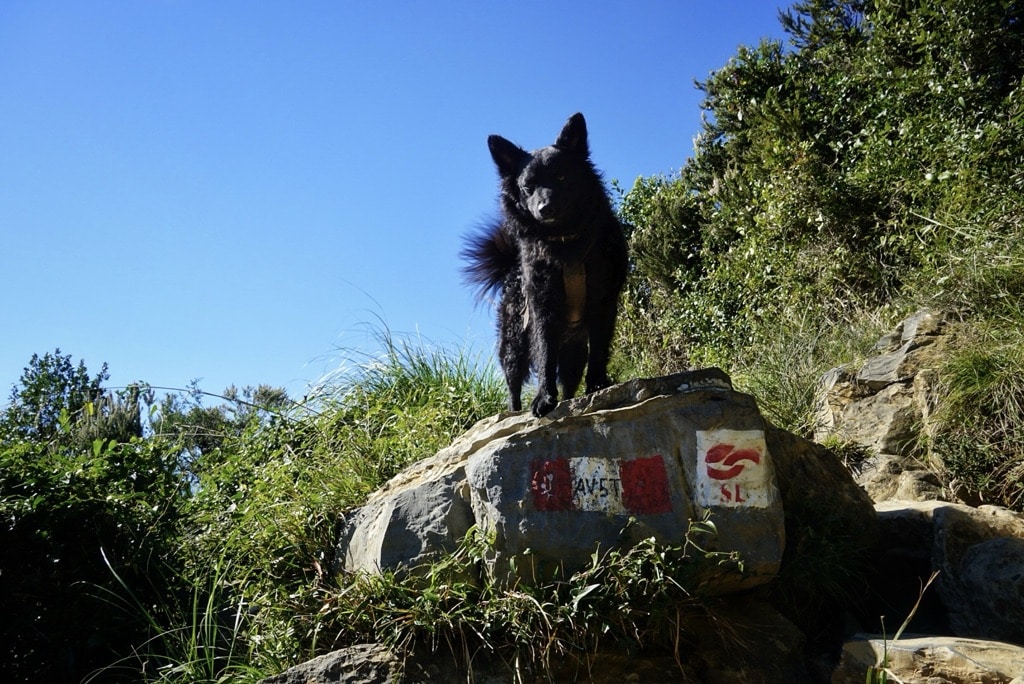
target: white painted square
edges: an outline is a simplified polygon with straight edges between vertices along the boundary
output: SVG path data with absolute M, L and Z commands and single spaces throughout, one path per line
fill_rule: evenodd
M 697 462 L 696 467 L 697 503 L 705 507 L 749 507 L 764 508 L 770 506 L 778 496 L 771 469 L 763 430 L 721 430 L 697 431 Z
M 626 512 L 622 499 L 619 460 L 583 457 L 570 459 L 570 466 L 572 477 L 572 493 L 574 506 L 577 510 L 605 512 L 620 514 Z

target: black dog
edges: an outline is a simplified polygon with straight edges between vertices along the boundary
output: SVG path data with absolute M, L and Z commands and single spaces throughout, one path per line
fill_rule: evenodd
M 480 288 L 481 298 L 500 289 L 499 325 L 499 358 L 509 390 L 511 411 L 521 410 L 521 390 L 532 369 L 538 375 L 539 387 L 530 410 L 539 418 L 554 409 L 558 399 L 556 377 L 566 399 L 575 395 L 586 367 L 586 391 L 590 393 L 612 384 L 606 372 L 620 293 L 627 275 L 627 249 L 623 230 L 615 214 L 600 175 L 590 160 L 585 119 L 578 112 L 568 120 L 553 145 L 529 152 L 499 136 L 491 135 L 487 143 L 499 173 L 503 219 L 470 239 L 462 255 L 470 262 L 464 270 L 468 281 Z

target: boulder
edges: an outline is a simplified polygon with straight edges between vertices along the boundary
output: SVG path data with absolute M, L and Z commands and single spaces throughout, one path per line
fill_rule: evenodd
M 818 536 L 837 532 L 852 550 L 872 547 L 876 531 L 873 506 L 833 453 L 821 446 L 766 424 L 751 397 L 734 391 L 727 375 L 714 368 L 656 378 L 635 380 L 562 403 L 542 420 L 524 414 L 502 414 L 480 421 L 448 447 L 399 473 L 342 522 L 336 557 L 341 570 L 352 572 L 409 571 L 455 549 L 473 525 L 493 541 L 487 569 L 493 580 L 513 582 L 577 570 L 590 564 L 594 552 L 626 548 L 651 536 L 666 545 L 684 543 L 691 522 L 709 516 L 718 530 L 715 539 L 701 539 L 708 551 L 737 552 L 744 563 L 742 574 L 724 563 L 705 589 L 710 594 L 736 591 L 769 581 L 780 567 L 787 529 L 812 523 Z
M 842 536 L 848 549 L 858 556 L 874 548 L 877 542 L 878 528 L 873 502 L 863 489 L 855 483 L 849 471 L 832 451 L 821 445 L 770 425 L 766 432 L 769 451 L 774 454 L 775 472 L 785 514 L 787 534 L 796 540 L 810 528 L 816 534 Z M 787 549 L 787 558 L 809 551 L 807 547 Z M 828 543 L 834 540 L 820 540 Z
M 679 676 L 638 680 L 657 682 L 713 682 L 717 684 L 807 684 L 813 680 L 805 661 L 805 636 L 796 626 L 784 617 L 771 605 L 747 594 L 724 598 L 719 604 L 713 606 L 713 621 L 723 626 L 719 630 L 691 619 L 695 624 L 684 624 L 684 630 L 693 637 L 692 653 L 688 653 L 684 660 L 695 664 L 699 676 Z M 708 620 L 708 615 L 698 619 Z
M 944 502 L 885 502 L 877 505 L 886 557 L 881 560 L 891 569 L 897 565 L 914 568 L 910 573 L 918 575 L 902 583 L 904 593 L 931 572 L 939 572 L 934 588 L 944 609 L 944 619 L 953 634 L 964 637 L 996 640 L 1024 644 L 1024 516 L 999 507 L 987 506 L 976 508 Z
M 628 403 L 615 398 L 615 393 L 592 395 L 554 415 L 553 420 L 531 421 L 518 432 L 493 441 L 467 458 L 466 473 L 476 525 L 494 541 L 488 565 L 492 579 L 530 582 L 561 573 L 570 574 L 589 565 L 596 549 L 625 549 L 650 536 L 667 545 L 684 545 L 691 522 L 709 515 L 719 534 L 705 546 L 709 550 L 739 552 L 744 572 L 716 578 L 714 592 L 734 591 L 769 581 L 778 570 L 784 544 L 784 518 L 775 480 L 773 459 L 765 439 L 765 424 L 752 398 L 727 388 L 725 375 L 703 373 L 715 382 L 702 382 L 700 375 L 682 374 L 660 389 L 640 380 L 627 386 Z
M 918 637 L 889 641 L 877 636 L 860 635 L 844 645 L 839 666 L 834 672 L 831 681 L 835 684 L 861 683 L 866 681 L 866 674 L 870 668 L 880 666 L 885 661 L 889 680 L 906 684 L 1024 684 L 1024 648 L 999 642 L 945 637 Z
M 473 524 L 493 541 L 487 569 L 494 580 L 511 583 L 578 570 L 590 563 L 594 551 L 625 548 L 650 536 L 665 544 L 683 544 L 691 521 L 710 516 L 719 533 L 707 549 L 741 554 L 743 571 L 726 572 L 714 583 L 718 591 L 732 591 L 769 581 L 778 569 L 784 546 L 784 521 L 765 424 L 752 398 L 732 390 L 729 377 L 715 368 L 626 383 L 561 404 L 545 418 L 503 414 L 479 422 L 447 448 L 400 473 L 343 521 L 337 556 L 345 571 L 409 570 L 455 548 Z

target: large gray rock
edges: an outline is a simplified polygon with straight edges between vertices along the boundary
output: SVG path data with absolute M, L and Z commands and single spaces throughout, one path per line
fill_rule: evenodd
M 741 554 L 743 573 L 722 566 L 721 576 L 711 583 L 719 591 L 730 591 L 766 582 L 777 572 L 784 547 L 783 509 L 774 474 L 773 455 L 766 446 L 765 425 L 752 398 L 732 390 L 728 377 L 716 368 L 647 380 L 637 380 L 561 404 L 546 418 L 504 414 L 481 421 L 449 447 L 398 475 L 344 521 L 337 555 L 344 570 L 377 572 L 384 569 L 411 568 L 454 549 L 473 524 L 491 538 L 493 553 L 487 566 L 493 580 L 512 582 L 577 570 L 589 564 L 595 551 L 626 548 L 650 536 L 665 544 L 683 544 L 691 521 L 710 515 L 719 532 L 707 549 Z
M 975 508 L 962 505 L 934 501 L 930 502 L 886 502 L 876 505 L 889 555 L 895 559 L 919 559 L 922 578 L 925 572 L 939 572 L 934 588 L 944 606 L 949 627 L 958 636 L 1006 641 L 1024 645 L 1024 516 L 992 505 Z
M 495 440 L 469 457 L 466 468 L 475 520 L 479 528 L 495 540 L 489 568 L 493 577 L 528 581 L 578 570 L 590 564 L 596 549 L 627 548 L 650 536 L 665 544 L 683 545 L 691 522 L 710 514 L 719 534 L 707 544 L 710 550 L 740 552 L 745 571 L 716 581 L 718 591 L 735 590 L 770 580 L 778 570 L 784 543 L 783 510 L 777 491 L 771 455 L 765 443 L 765 425 L 753 400 L 716 383 L 700 383 L 691 373 L 676 377 L 674 391 L 623 405 L 606 397 L 592 396 L 582 408 L 572 407 L 552 421 L 539 421 L 514 434 Z M 653 393 L 640 381 L 633 386 L 641 396 Z
M 752 397 L 733 391 L 728 376 L 715 368 L 657 378 L 631 381 L 560 404 L 547 418 L 504 414 L 482 420 L 448 447 L 403 471 L 371 496 L 364 507 L 346 516 L 338 542 L 338 563 L 343 570 L 370 572 L 402 568 L 410 570 L 456 548 L 472 525 L 491 536 L 494 544 L 487 568 L 494 580 L 516 581 L 578 569 L 592 562 L 593 553 L 625 548 L 651 536 L 665 544 L 683 543 L 691 522 L 709 514 L 719 533 L 714 539 L 699 538 L 708 550 L 739 553 L 744 572 L 729 571 L 725 563 L 703 589 L 709 593 L 728 592 L 766 582 L 778 571 L 787 529 L 801 532 L 801 549 L 814 548 L 815 538 L 829 545 L 829 535 L 839 535 L 852 553 L 873 546 L 877 529 L 872 504 L 833 453 L 821 446 L 764 423 Z

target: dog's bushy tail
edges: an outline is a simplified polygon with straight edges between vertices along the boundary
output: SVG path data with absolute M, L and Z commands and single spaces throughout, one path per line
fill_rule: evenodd
M 517 245 L 514 239 L 509 235 L 501 222 L 484 225 L 480 231 L 467 237 L 465 247 L 460 254 L 468 263 L 462 270 L 466 282 L 477 289 L 477 300 L 481 301 L 497 294 L 503 287 L 508 275 L 514 271 L 517 265 L 518 257 Z

